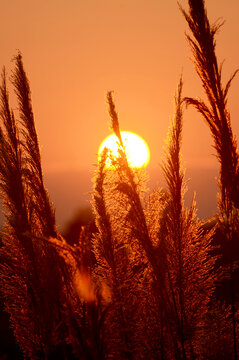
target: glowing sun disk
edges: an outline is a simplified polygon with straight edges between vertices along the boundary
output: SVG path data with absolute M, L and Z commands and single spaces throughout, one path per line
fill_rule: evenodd
M 122 131 L 121 134 L 122 140 L 124 145 L 127 158 L 130 166 L 138 168 L 145 167 L 148 165 L 150 158 L 150 153 L 149 148 L 146 142 L 138 135 L 134 133 L 126 131 Z M 104 149 L 105 148 L 109 149 L 112 155 L 117 158 L 119 156 L 118 152 L 119 144 L 118 146 L 119 141 L 116 135 L 112 134 L 105 139 L 101 144 L 98 151 L 98 157 L 99 159 Z M 109 158 L 106 163 L 106 167 L 112 167 L 111 162 Z

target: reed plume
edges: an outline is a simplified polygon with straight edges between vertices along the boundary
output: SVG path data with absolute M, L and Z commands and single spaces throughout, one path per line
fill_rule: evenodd
M 152 348 L 151 351 L 157 357 L 162 355 L 164 351 L 163 328 L 165 324 L 161 318 L 167 319 L 167 294 L 165 291 L 164 266 L 163 255 L 159 250 L 157 235 L 153 232 L 155 227 L 158 228 L 158 224 L 153 223 L 153 219 L 150 215 L 154 211 L 148 208 L 146 211 L 142 195 L 141 181 L 142 173 L 134 169 L 129 166 L 123 142 L 120 135 L 120 130 L 118 117 L 111 92 L 108 92 L 107 97 L 109 108 L 109 114 L 111 118 L 111 127 L 118 139 L 118 156 L 112 160 L 117 175 L 114 183 L 112 196 L 117 200 L 117 196 L 123 196 L 122 206 L 117 205 L 121 210 L 124 221 L 124 228 L 128 229 L 128 233 L 125 237 L 126 239 L 126 246 L 131 256 L 131 260 L 130 265 L 132 274 L 140 278 L 137 290 L 141 299 L 141 304 L 143 311 L 142 315 L 151 321 L 150 325 L 144 320 L 140 323 L 138 318 L 138 331 L 145 334 L 145 338 L 148 331 L 146 329 L 147 325 L 152 327 L 152 331 L 149 335 Z M 164 202 L 164 197 L 161 191 L 158 191 L 154 198 L 158 205 Z M 161 216 L 162 206 L 159 206 L 155 211 L 157 215 L 154 214 L 156 223 Z M 147 302 L 145 296 L 147 290 L 151 295 L 150 301 Z M 138 349 L 142 348 L 143 339 L 138 344 Z M 154 322 L 153 317 L 161 320 Z M 150 203 L 150 207 L 155 206 Z M 148 349 L 143 349 L 147 353 Z
M 109 212 L 109 205 L 107 199 L 107 179 L 112 176 L 106 168 L 106 162 L 109 150 L 105 148 L 99 161 L 97 173 L 94 180 L 93 206 L 96 217 L 96 224 L 99 232 L 95 237 L 93 245 L 97 263 L 96 272 L 97 276 L 103 287 L 107 287 L 111 297 L 110 302 L 106 316 L 106 325 L 108 330 L 107 350 L 108 356 L 115 354 L 116 358 L 120 357 L 132 359 L 132 350 L 129 341 L 129 325 L 126 319 L 127 315 L 125 309 L 125 299 L 123 295 L 124 291 L 125 278 L 127 277 L 127 257 L 124 251 L 124 245 L 120 236 L 116 236 L 118 226 L 111 212 Z
M 69 247 L 63 251 L 64 241 L 56 229 L 54 210 L 44 185 L 40 154 L 32 108 L 29 83 L 23 67 L 21 53 L 15 59 L 16 65 L 12 79 L 17 96 L 19 107 L 20 121 L 16 121 L 14 113 L 10 108 L 6 80 L 5 69 L 2 75 L 2 83 L 0 90 L 1 109 L 0 114 L 2 123 L 0 127 L 0 154 L 1 158 L 0 171 L 0 184 L 6 210 L 6 223 L 2 238 L 0 278 L 6 309 L 9 313 L 15 336 L 25 356 L 32 359 L 45 358 L 57 356 L 61 353 L 71 358 L 76 338 L 81 336 L 81 332 L 72 330 L 80 327 L 72 325 L 83 312 L 83 305 L 76 293 L 75 274 L 77 269 L 81 270 L 82 256 L 74 264 L 74 268 L 66 261 L 67 257 L 62 256 L 62 252 L 68 252 L 68 258 L 70 253 Z M 87 353 L 87 348 L 86 344 L 88 340 L 95 350 L 93 339 L 89 340 L 92 333 L 89 318 L 93 321 L 93 312 L 99 307 L 91 306 L 84 329 L 89 331 L 89 339 L 80 347 Z M 55 243 L 49 240 L 55 238 Z M 84 300 L 87 304 L 91 301 Z
M 231 244 L 231 259 L 229 272 L 231 280 L 231 295 L 232 315 L 234 346 L 234 356 L 237 360 L 237 342 L 236 315 L 234 285 L 233 240 L 234 234 L 238 217 L 239 199 L 239 158 L 236 139 L 233 133 L 231 125 L 230 114 L 227 105 L 229 88 L 237 72 L 235 71 L 224 87 L 222 83 L 222 65 L 218 64 L 216 53 L 216 45 L 215 36 L 222 23 L 210 24 L 207 14 L 204 0 L 188 0 L 189 9 L 188 13 L 180 7 L 183 14 L 188 24 L 191 34 L 187 36 L 194 58 L 195 67 L 202 84 L 207 99 L 207 103 L 201 99 L 191 98 L 185 98 L 187 104 L 193 105 L 202 115 L 208 124 L 213 140 L 220 166 L 220 196 L 219 207 L 221 218 L 220 222 L 226 238 Z
M 41 227 L 40 231 L 46 236 L 56 237 L 56 228 L 54 211 L 47 192 L 44 185 L 41 163 L 41 159 L 37 134 L 36 132 L 34 118 L 31 100 L 30 86 L 23 66 L 21 53 L 19 53 L 15 59 L 16 67 L 12 77 L 12 80 L 19 105 L 19 114 L 23 128 L 22 132 L 24 141 L 23 146 L 25 151 L 27 164 L 28 164 L 27 170 L 25 176 L 27 182 L 33 196 L 32 201 L 34 205 L 35 218 L 41 223 L 37 225 Z
M 194 200 L 189 210 L 185 209 L 184 200 L 185 187 L 184 173 L 181 163 L 181 151 L 183 119 L 182 79 L 180 79 L 177 92 L 175 96 L 175 114 L 168 132 L 166 159 L 163 165 L 163 169 L 168 188 L 168 194 L 164 229 L 160 236 L 164 237 L 165 251 L 167 266 L 167 287 L 169 303 L 171 314 L 173 320 L 171 332 L 177 343 L 175 343 L 175 351 L 181 359 L 193 359 L 196 355 L 196 349 L 194 344 L 195 334 L 199 326 L 200 320 L 207 311 L 207 306 L 210 300 L 214 287 L 215 276 L 213 268 L 216 259 L 211 256 L 212 247 L 211 242 L 213 230 L 206 234 L 202 234 L 202 224 L 196 217 Z
M 238 208 L 239 204 L 238 181 L 238 153 L 236 140 L 232 130 L 229 110 L 227 106 L 227 100 L 228 93 L 231 83 L 238 71 L 237 69 L 228 81 L 224 87 L 222 84 L 222 65 L 218 64 L 216 53 L 216 45 L 215 36 L 222 24 L 218 23 L 211 25 L 208 19 L 207 14 L 203 0 L 191 0 L 189 3 L 189 13 L 180 8 L 187 22 L 192 34 L 187 36 L 193 54 L 195 67 L 201 82 L 208 101 L 208 104 L 201 99 L 191 98 L 188 97 L 184 100 L 189 104 L 193 105 L 203 116 L 209 126 L 214 142 L 214 144 L 220 164 L 220 183 L 222 200 L 225 210 L 232 203 Z
M 108 110 L 111 121 L 111 128 L 118 140 L 118 153 L 115 158 L 108 148 L 103 151 L 95 174 L 92 201 L 97 229 L 93 235 L 87 232 L 87 228 L 81 229 L 79 241 L 72 246 L 65 241 L 57 231 L 54 208 L 45 187 L 38 140 L 34 119 L 29 81 L 25 72 L 20 52 L 15 58 L 15 68 L 12 79 L 19 106 L 17 115 L 11 110 L 6 82 L 6 73 L 3 69 L 0 91 L 0 184 L 6 211 L 6 219 L 0 251 L 0 281 L 6 309 L 9 313 L 14 334 L 26 358 L 37 359 L 80 359 L 84 360 L 113 359 L 191 360 L 231 355 L 230 336 L 225 337 L 229 330 L 228 313 L 232 311 L 234 343 L 234 357 L 237 358 L 236 337 L 236 310 L 233 288 L 231 308 L 215 304 L 215 282 L 218 278 L 212 244 L 214 229 L 203 231 L 204 223 L 197 218 L 195 197 L 188 209 L 183 202 L 186 190 L 185 175 L 181 160 L 184 103 L 193 105 L 204 117 L 211 131 L 220 165 L 220 225 L 228 241 L 233 240 L 238 229 L 239 188 L 238 183 L 239 174 L 237 145 L 232 131 L 227 103 L 228 91 L 235 72 L 224 88 L 221 79 L 221 69 L 218 65 L 215 53 L 215 35 L 221 24 L 211 26 L 208 20 L 203 0 L 189 0 L 189 14 L 181 8 L 192 33 L 188 38 L 192 48 L 196 69 L 202 82 L 208 101 L 182 96 L 183 83 L 181 78 L 175 96 L 175 112 L 169 128 L 163 172 L 167 185 L 166 190 L 158 189 L 147 195 L 144 188 L 143 171 L 131 167 L 128 162 L 112 92 L 107 93 Z M 235 263 L 231 256 L 229 273 L 233 284 Z
M 120 181 L 116 185 L 116 190 L 123 194 L 128 198 L 130 207 L 127 218 L 132 222 L 132 230 L 133 236 L 137 238 L 141 245 L 143 247 L 148 258 L 153 267 L 156 276 L 160 279 L 160 276 L 158 272 L 157 261 L 154 254 L 153 245 L 149 235 L 148 229 L 142 204 L 139 193 L 139 189 L 135 177 L 136 173 L 132 170 L 128 163 L 128 162 L 121 136 L 119 128 L 119 124 L 117 112 L 115 111 L 115 107 L 112 95 L 112 92 L 108 92 L 107 97 L 109 108 L 109 112 L 111 119 L 112 129 L 117 137 L 119 141 L 119 147 L 118 151 L 119 155 L 116 160 L 116 168 L 119 174 Z

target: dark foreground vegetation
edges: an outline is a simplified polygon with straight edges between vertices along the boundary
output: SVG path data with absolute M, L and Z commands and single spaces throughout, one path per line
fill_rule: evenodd
M 221 70 L 215 54 L 215 34 L 220 25 L 210 25 L 202 0 L 189 0 L 189 12 L 181 10 L 189 26 L 188 40 L 192 50 L 196 69 L 205 92 L 205 101 L 182 96 L 183 83 L 181 78 L 175 96 L 175 113 L 169 129 L 163 169 L 168 189 L 159 189 L 149 194 L 144 191 L 144 171 L 132 169 L 128 164 L 121 137 L 117 112 L 111 93 L 106 94 L 113 132 L 118 136 L 119 149 L 117 158 L 113 158 L 109 150 L 105 149 L 95 174 L 92 201 L 96 227 L 82 227 L 77 238 L 65 240 L 57 231 L 54 210 L 44 185 L 38 141 L 34 123 L 29 84 L 23 66 L 21 54 L 15 57 L 15 68 L 12 79 L 20 110 L 17 115 L 10 108 L 4 70 L 0 90 L 1 109 L 0 148 L 0 181 L 6 212 L 0 252 L 1 263 L 0 267 L 1 293 L 5 308 L 4 316 L 9 315 L 16 345 L 10 354 L 5 343 L 1 358 L 52 359 L 160 359 L 164 360 L 177 359 L 238 359 L 238 304 L 239 300 L 238 279 L 239 241 L 238 237 L 239 179 L 239 161 L 236 141 L 233 135 L 227 103 L 227 97 L 232 77 L 224 87 L 221 80 Z M 190 208 L 184 206 L 184 194 L 186 190 L 180 152 L 182 139 L 184 105 L 192 105 L 201 113 L 209 127 L 220 166 L 218 212 L 214 220 L 205 224 L 196 217 L 196 205 L 194 199 Z M 111 157 L 112 168 L 106 168 L 106 160 Z

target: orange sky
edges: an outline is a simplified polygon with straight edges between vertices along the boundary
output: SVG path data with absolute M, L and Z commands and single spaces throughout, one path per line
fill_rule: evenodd
M 6 65 L 9 75 L 12 65 L 11 60 L 17 49 L 20 49 L 31 85 L 34 111 L 43 160 L 43 166 L 46 173 L 69 170 L 80 171 L 84 170 L 93 171 L 98 147 L 103 139 L 109 134 L 108 125 L 109 121 L 105 100 L 106 90 L 114 90 L 116 103 L 119 114 L 121 129 L 136 132 L 145 138 L 151 150 L 151 170 L 157 169 L 163 154 L 162 150 L 173 108 L 173 96 L 182 70 L 184 81 L 184 96 L 201 96 L 201 89 L 190 59 L 189 48 L 184 35 L 186 25 L 175 0 L 48 0 L 15 0 L 13 1 L 1 1 L 0 24 L 0 65 Z M 237 41 L 239 37 L 239 27 L 238 23 L 239 5 L 238 0 L 207 0 L 206 4 L 209 17 L 213 21 L 221 17 L 226 21 L 217 38 L 219 60 L 225 60 L 224 69 L 225 81 L 239 65 L 239 53 Z M 185 116 L 183 154 L 184 164 L 189 167 L 210 168 L 217 166 L 208 129 L 200 117 L 192 110 L 187 110 Z M 234 132 L 239 139 L 238 103 L 239 77 L 232 84 L 229 102 Z M 187 8 L 187 1 L 181 0 L 182 7 Z

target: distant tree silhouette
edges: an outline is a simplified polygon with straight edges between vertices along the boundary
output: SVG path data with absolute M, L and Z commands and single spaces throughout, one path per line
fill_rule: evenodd
M 75 214 L 71 220 L 67 223 L 62 232 L 62 234 L 65 239 L 68 243 L 72 245 L 77 244 L 81 235 L 82 231 L 87 231 L 89 232 L 89 236 L 96 231 L 95 220 L 92 209 L 89 207 L 85 207 L 87 208 L 80 208 Z

